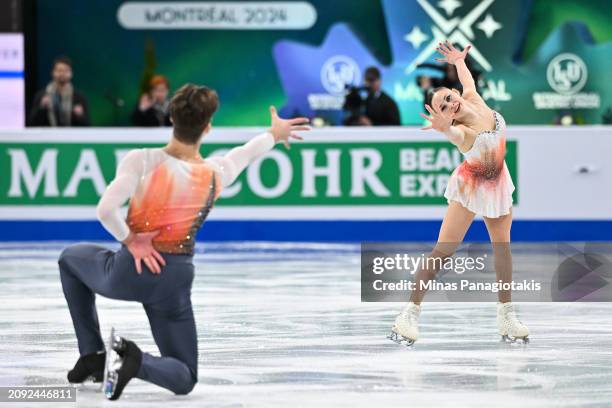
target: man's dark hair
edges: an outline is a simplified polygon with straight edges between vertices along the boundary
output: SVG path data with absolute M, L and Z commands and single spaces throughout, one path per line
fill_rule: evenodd
M 174 128 L 174 137 L 181 142 L 188 144 L 196 144 L 199 140 L 204 130 L 211 120 L 219 105 L 218 95 L 214 90 L 204 86 L 199 86 L 192 84 L 186 84 L 176 91 L 170 102 L 169 110 Z
M 55 58 L 53 62 L 53 67 L 54 69 L 56 65 L 60 63 L 67 65 L 71 68 L 72 68 L 72 61 L 69 57 L 65 56 L 59 56 Z
M 379 69 L 377 67 L 371 66 L 366 69 L 364 77 L 367 80 L 378 80 L 381 78 L 381 74 Z

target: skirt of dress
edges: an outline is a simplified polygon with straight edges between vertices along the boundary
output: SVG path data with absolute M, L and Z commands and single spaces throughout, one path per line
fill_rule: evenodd
M 490 218 L 497 218 L 509 214 L 512 206 L 513 201 L 512 194 L 515 188 L 505 162 L 504 167 L 497 178 L 490 180 L 467 180 L 462 177 L 458 168 L 454 171 L 449 179 L 444 195 L 448 202 L 455 201 L 476 214 Z

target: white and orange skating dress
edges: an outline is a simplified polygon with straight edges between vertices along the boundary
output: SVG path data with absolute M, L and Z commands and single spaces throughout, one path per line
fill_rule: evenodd
M 465 159 L 453 172 L 449 180 L 444 196 L 449 201 L 456 201 L 469 210 L 479 215 L 490 218 L 496 218 L 510 213 L 513 201 L 512 194 L 515 188 L 505 161 L 506 147 L 506 125 L 502 116 L 494 111 L 495 125 L 495 130 L 481 132 L 477 135 L 473 145 L 468 152 L 462 153 Z

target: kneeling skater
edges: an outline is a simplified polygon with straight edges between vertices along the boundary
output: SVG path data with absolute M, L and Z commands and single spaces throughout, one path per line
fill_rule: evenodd
M 76 333 L 80 356 L 74 367 L 67 375 L 70 383 L 80 383 L 91 377 L 98 382 L 104 380 L 103 391 L 110 400 L 118 399 L 127 383 L 134 377 L 156 384 L 178 394 L 188 394 L 197 382 L 197 336 L 191 300 L 191 288 L 194 276 L 193 254 L 196 234 L 223 188 L 231 184 L 252 161 L 272 149 L 278 141 L 289 147 L 289 138 L 302 139 L 293 132 L 309 130 L 305 118 L 286 120 L 279 118 L 274 108 L 270 107 L 271 125 L 269 130 L 223 156 L 204 159 L 199 155 L 202 138 L 211 130 L 211 120 L 218 107 L 218 96 L 213 89 L 187 84 L 177 91 L 169 104 L 174 134 L 166 147 L 131 150 L 119 164 L 115 178 L 105 191 L 97 207 L 97 215 L 104 227 L 123 245 L 117 252 L 101 246 L 82 244 L 66 247 L 59 259 L 61 282 Z M 135 343 L 112 333 L 106 350 L 101 336 L 95 302 L 95 294 L 114 299 L 139 302 L 143 304 L 160 357 L 142 352 Z M 127 220 L 122 217 L 120 209 L 129 200 Z

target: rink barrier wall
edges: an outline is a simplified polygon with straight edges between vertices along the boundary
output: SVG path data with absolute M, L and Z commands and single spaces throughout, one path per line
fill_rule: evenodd
M 436 238 L 446 207 L 443 191 L 449 174 L 463 157 L 440 135 L 408 127 L 396 128 L 325 128 L 312 131 L 289 151 L 279 146 L 253 165 L 231 186 L 225 189 L 198 238 L 208 240 L 363 241 L 372 240 L 430 241 Z M 117 163 L 132 148 L 160 146 L 170 138 L 170 129 L 74 128 L 70 129 L 32 129 L 0 132 L 0 169 L 4 175 L 0 180 L 0 241 L 84 239 L 89 240 L 111 239 L 95 219 L 95 205 L 108 182 L 112 180 Z M 512 237 L 518 241 L 591 240 L 612 240 L 612 127 L 598 126 L 573 127 L 520 126 L 508 128 L 507 164 L 516 186 Z M 254 128 L 220 128 L 206 136 L 202 154 L 221 154 L 236 145 L 244 142 L 263 130 Z M 484 223 L 477 219 L 467 236 L 467 240 L 487 240 Z

